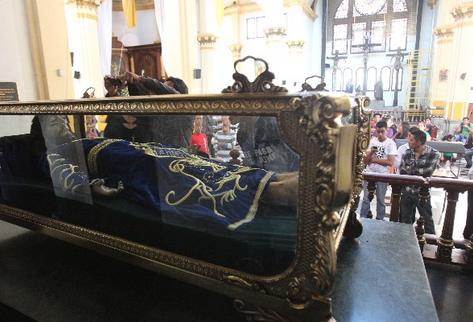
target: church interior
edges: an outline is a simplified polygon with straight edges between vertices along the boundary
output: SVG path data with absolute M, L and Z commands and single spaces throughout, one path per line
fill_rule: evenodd
M 0 0 L 0 124 L 0 321 L 473 321 L 473 208 L 473 59 L 473 0 Z M 412 219 L 407 217 L 406 199 L 413 192 Z

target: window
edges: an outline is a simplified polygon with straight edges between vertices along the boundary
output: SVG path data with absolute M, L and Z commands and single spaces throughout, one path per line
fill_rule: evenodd
M 391 90 L 391 68 L 387 66 L 385 66 L 381 69 L 380 78 L 383 83 L 383 90 L 387 91 Z
M 345 54 L 347 51 L 348 25 L 346 24 L 341 24 L 339 25 L 334 25 L 334 39 L 332 49 L 332 53 L 335 54 L 336 50 L 338 50 L 340 54 Z
M 387 5 L 386 0 L 355 0 L 354 5 L 353 16 L 365 16 L 377 14 L 383 14 L 387 12 Z
M 372 47 L 371 51 L 385 51 L 386 46 L 385 37 L 385 22 L 383 21 L 373 21 L 371 25 L 371 43 L 374 44 L 379 44 L 376 46 Z
M 331 39 L 332 41 L 332 54 L 338 49 L 340 53 L 363 54 L 362 46 L 365 35 L 370 37 L 368 42 L 374 44 L 382 44 L 378 46 L 372 46 L 369 51 L 380 52 L 388 50 L 393 51 L 400 47 L 404 51 L 407 46 L 407 38 L 408 26 L 414 25 L 412 20 L 417 16 L 408 11 L 413 10 L 417 7 L 417 0 L 342 0 L 333 13 L 331 22 L 333 26 L 329 31 L 333 31 Z M 350 43 L 350 50 L 343 48 Z
M 349 0 L 343 0 L 343 1 L 338 8 L 335 14 L 335 18 L 338 19 L 343 18 L 347 18 L 348 16 L 348 10 Z
M 352 34 L 351 49 L 351 53 L 362 53 L 363 51 L 362 46 L 364 42 L 364 38 L 366 33 L 365 28 L 366 30 L 366 24 L 365 22 L 362 22 L 358 23 L 353 23 L 352 26 Z
M 403 18 L 401 19 L 396 19 L 392 20 L 391 27 L 391 33 L 389 50 L 394 51 L 401 47 L 401 51 L 406 49 L 407 37 L 407 18 Z
M 405 0 L 394 0 L 393 3 L 393 11 L 396 12 L 403 12 L 407 11 L 407 5 Z
M 259 17 L 254 17 L 248 18 L 246 19 L 247 31 L 247 39 L 249 39 L 264 38 L 265 36 L 264 29 L 265 19 L 264 15 Z

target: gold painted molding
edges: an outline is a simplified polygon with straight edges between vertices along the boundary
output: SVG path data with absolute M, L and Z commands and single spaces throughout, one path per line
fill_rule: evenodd
M 427 0 L 427 5 L 428 3 L 429 7 L 433 9 L 437 3 L 437 0 Z
M 229 46 L 229 50 L 230 49 L 232 53 L 240 53 L 242 46 L 240 43 L 235 43 L 237 44 L 233 44 Z
M 86 7 L 91 9 L 95 9 L 104 1 L 102 0 L 67 0 L 66 4 L 74 4 L 81 7 Z
M 142 0 L 136 2 L 136 10 L 138 11 L 147 10 L 151 10 L 155 8 L 153 0 Z M 115 11 L 123 11 L 123 9 L 121 1 L 118 2 L 118 3 L 114 1 L 112 6 L 112 10 Z
M 300 49 L 302 49 L 305 43 L 305 41 L 303 40 L 291 40 L 286 42 L 289 48 Z
M 267 38 L 273 36 L 285 36 L 286 34 L 286 28 L 281 26 L 277 26 L 279 27 L 270 27 L 265 29 L 264 31 Z
M 464 3 L 457 6 L 450 12 L 455 20 L 456 21 L 461 20 L 473 17 L 473 2 L 468 2 L 470 3 Z
M 89 19 L 97 21 L 97 17 L 95 13 L 90 13 L 78 12 L 77 15 L 78 18 L 87 19 Z
M 217 38 L 217 36 L 213 34 L 209 33 L 201 33 L 197 35 L 197 39 L 200 45 L 201 49 L 213 49 L 215 45 Z
M 454 27 L 451 25 L 444 25 L 446 26 L 441 26 L 435 29 L 434 31 L 434 35 L 437 36 L 438 40 L 443 39 L 453 38 L 454 32 Z

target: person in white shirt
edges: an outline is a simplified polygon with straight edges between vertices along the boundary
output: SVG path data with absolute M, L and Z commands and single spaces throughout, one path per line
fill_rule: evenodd
M 409 146 L 407 142 L 406 143 L 402 145 L 397 148 L 397 154 L 394 163 L 394 167 L 396 168 L 396 172 L 399 173 L 399 170 L 403 156 L 409 148 Z M 411 126 L 413 127 L 410 127 L 408 132 L 408 136 L 407 139 L 411 134 L 413 132 L 414 132 L 419 129 L 419 128 L 415 126 Z
M 366 154 L 364 158 L 364 162 L 366 166 L 365 172 L 370 173 L 390 174 L 390 168 L 394 163 L 397 152 L 396 143 L 387 137 L 387 123 L 383 121 L 379 121 L 376 126 L 377 137 L 372 137 Z M 376 193 L 377 205 L 376 210 L 377 212 L 376 219 L 383 220 L 385 216 L 385 204 L 384 200 L 388 184 L 381 182 L 376 182 Z M 364 195 L 361 207 L 360 214 L 361 217 L 368 217 L 370 209 L 370 202 L 368 197 L 367 182 L 363 181 Z

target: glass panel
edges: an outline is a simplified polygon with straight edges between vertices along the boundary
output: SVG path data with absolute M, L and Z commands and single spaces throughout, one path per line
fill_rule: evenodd
M 384 51 L 385 49 L 385 21 L 373 21 L 371 25 L 371 44 L 375 44 L 377 45 L 373 47 L 372 46 L 371 51 Z
M 364 41 L 364 36 L 366 32 L 366 24 L 365 22 L 362 22 L 358 23 L 353 23 L 352 26 L 352 34 L 351 47 L 352 45 L 351 52 L 354 53 L 359 53 L 363 52 L 362 48 L 360 47 L 363 45 Z
M 381 79 L 383 83 L 383 90 L 387 90 L 386 91 L 390 90 L 391 82 L 391 71 L 390 67 L 386 66 L 382 68 L 381 73 Z
M 407 18 L 402 18 L 404 19 L 393 19 L 391 25 L 390 50 L 392 51 L 396 50 L 401 47 L 402 51 L 406 49 L 407 31 Z
M 386 0 L 355 0 L 354 5 L 353 15 L 356 16 L 362 16 L 369 15 L 382 14 L 387 12 L 387 7 Z
M 407 11 L 407 5 L 405 0 L 393 0 L 393 11 L 396 12 L 403 12 Z
M 338 25 L 334 25 L 333 42 L 333 51 L 332 49 L 333 55 L 337 49 L 338 50 L 340 54 L 345 54 L 347 51 L 348 26 L 347 24 L 346 24 L 342 24 Z
M 347 18 L 348 16 L 348 9 L 349 1 L 347 0 L 343 0 L 343 1 L 339 6 L 335 14 L 335 19 Z
M 102 133 L 93 117 L 87 115 L 86 120 L 95 127 L 93 138 L 79 139 L 84 116 L 70 117 L 63 115 L 22 116 L 15 119 L 17 126 L 8 128 L 11 117 L 1 116 L 0 159 L 0 180 L 1 202 L 91 229 L 194 258 L 256 274 L 271 275 L 284 271 L 292 262 L 295 251 L 297 226 L 296 215 L 299 157 L 282 140 L 275 117 L 257 117 L 175 115 L 115 115 L 99 116 L 107 122 Z

